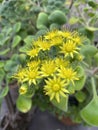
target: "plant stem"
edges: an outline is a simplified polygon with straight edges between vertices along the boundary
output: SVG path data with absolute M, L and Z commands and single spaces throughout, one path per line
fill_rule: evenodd
M 14 115 L 15 112 L 13 102 L 9 91 L 5 98 L 8 109 L 10 114 Z
M 94 98 L 98 97 L 97 96 L 96 88 L 95 81 L 94 77 L 91 77 L 91 81 L 92 85 L 93 93 Z

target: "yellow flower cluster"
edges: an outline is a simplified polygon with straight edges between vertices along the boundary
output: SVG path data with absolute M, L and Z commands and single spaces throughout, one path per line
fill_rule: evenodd
M 39 37 L 37 40 L 33 41 L 32 46 L 26 53 L 29 57 L 29 61 L 27 61 L 27 66 L 26 64 L 25 68 L 20 68 L 16 74 L 14 76 L 19 82 L 19 83 L 23 84 L 25 83 L 29 85 L 27 86 L 33 85 L 33 84 L 38 86 L 39 80 L 45 83 L 42 84 L 44 84 L 42 88 L 46 95 L 50 96 L 50 100 L 56 100 L 57 102 L 61 102 L 60 101 L 61 96 L 65 97 L 69 94 L 68 87 L 71 84 L 75 85 L 74 84 L 75 80 L 79 80 L 79 78 L 76 69 L 76 64 L 78 65 L 81 60 L 79 62 L 79 58 L 76 57 L 81 57 L 80 50 L 83 40 L 82 41 L 82 36 L 80 36 L 78 32 L 65 30 L 64 31 L 56 30 L 55 30 L 47 32 L 44 36 Z M 27 88 L 22 86 L 19 92 L 21 93 L 19 94 L 24 94 L 27 92 Z

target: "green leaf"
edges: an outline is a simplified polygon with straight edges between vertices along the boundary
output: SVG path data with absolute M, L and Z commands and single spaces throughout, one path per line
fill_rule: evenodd
M 61 110 L 66 112 L 68 108 L 68 96 L 66 97 L 62 97 L 61 95 L 60 102 L 59 104 L 55 99 L 50 102 L 54 103 L 52 104 Z
M 0 51 L 0 55 L 4 55 L 10 51 L 10 48 L 8 48 L 2 51 Z
M 49 15 L 48 19 L 50 23 L 56 23 L 62 25 L 66 23 L 67 21 L 67 20 L 66 16 L 64 12 L 60 10 L 56 10 L 54 11 Z
M 6 64 L 2 61 L 0 61 L 0 68 L 4 67 L 4 64 Z
M 24 40 L 25 43 L 29 45 L 32 44 L 34 37 L 35 36 L 27 36 Z
M 13 71 L 17 70 L 18 60 L 17 62 L 15 61 L 9 60 L 5 63 L 4 70 L 6 71 L 13 72 L 11 71 L 15 72 Z
M 20 95 L 17 100 L 16 103 L 16 105 L 19 110 L 20 111 L 24 113 L 28 112 L 31 108 L 32 104 L 32 100 L 30 98 L 26 98 L 26 97 Z
M 89 7 L 90 5 L 91 7 L 96 9 L 98 6 L 98 4 L 92 0 L 89 0 L 88 3 Z
M 13 40 L 12 44 L 12 48 L 14 48 L 20 43 L 21 39 L 21 37 L 17 35 L 16 35 Z
M 79 19 L 75 17 L 71 17 L 69 20 L 69 22 L 72 26 L 72 24 L 76 24 L 79 20 Z
M 48 23 L 48 15 L 46 13 L 42 12 L 41 11 L 38 15 L 38 16 L 37 20 L 36 25 L 38 29 L 43 29 L 47 27 Z
M 4 69 L 1 68 L 0 71 L 0 81 L 2 81 L 5 75 Z
M 7 85 L 5 88 L 4 86 L 4 88 L 0 90 L 0 98 L 2 98 L 6 96 L 8 94 L 9 88 Z
M 13 29 L 14 29 L 15 32 L 19 32 L 21 28 L 21 22 L 19 22 L 15 24 Z
M 78 77 L 80 77 L 84 76 L 85 72 L 84 73 L 84 68 L 81 66 L 77 66 L 76 70 L 77 72 Z
M 76 90 L 81 90 L 84 86 L 86 80 L 86 76 L 85 75 L 81 77 L 80 76 L 78 81 L 77 79 L 74 83 L 76 84 L 73 86 L 75 89 Z
M 68 90 L 70 94 L 74 94 L 75 93 L 75 89 L 73 85 L 69 85 L 68 88 Z
M 4 34 L 2 32 L 0 35 L 0 45 L 3 45 Z
M 98 65 L 98 53 L 96 53 L 96 55 L 94 57 L 95 60 Z
M 93 32 L 93 31 L 97 31 L 98 29 L 97 27 L 85 26 L 86 29 Z
M 98 126 L 98 97 L 94 98 L 93 98 L 91 102 L 85 107 L 81 110 L 80 114 L 81 114 L 82 119 L 90 125 L 94 126 Z
M 75 95 L 76 99 L 80 102 L 83 102 L 86 98 L 86 94 L 84 92 L 80 91 L 78 91 Z
M 82 46 L 80 51 L 85 57 L 89 56 L 93 57 L 98 51 L 96 47 L 92 45 L 84 45 L 86 46 Z

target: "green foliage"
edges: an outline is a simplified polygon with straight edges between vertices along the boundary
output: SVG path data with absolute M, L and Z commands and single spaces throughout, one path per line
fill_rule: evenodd
M 32 100 L 29 98 L 27 98 L 23 96 L 19 96 L 16 103 L 17 107 L 20 111 L 24 113 L 28 112 L 31 108 L 32 104 Z
M 66 18 L 65 14 L 61 11 L 60 10 L 56 10 L 52 12 L 49 16 L 49 18 L 48 18 L 51 23 L 56 23 L 61 25 L 66 23 Z
M 66 97 L 61 97 L 61 100 L 59 104 L 55 99 L 54 101 L 53 99 L 52 104 L 61 110 L 65 112 L 67 112 L 68 106 L 68 96 Z
M 77 72 L 79 79 L 74 82 L 74 84 L 70 83 L 68 89 L 70 93 L 69 97 L 65 98 L 61 97 L 61 101 L 59 104 L 55 99 L 50 103 L 48 96 L 46 96 L 42 90 L 42 86 L 41 81 L 37 81 L 39 85 L 35 87 L 34 85 L 29 86 L 25 94 L 19 96 L 16 102 L 16 107 L 17 105 L 18 110 L 24 113 L 28 112 L 33 106 L 38 106 L 42 111 L 47 109 L 53 111 L 60 111 L 59 114 L 62 115 L 62 114 L 70 116 L 74 121 L 81 123 L 81 122 L 86 123 L 93 126 L 98 126 L 98 96 L 91 96 L 96 94 L 92 89 L 94 88 L 91 82 L 91 78 L 94 77 L 95 82 L 95 90 L 97 93 L 98 85 L 97 87 L 98 81 L 97 82 L 98 76 L 98 49 L 93 43 L 95 34 L 98 29 L 98 3 L 93 0 L 75 0 L 72 5 L 71 9 L 68 9 L 71 3 L 69 1 L 61 0 L 10 0 L 6 1 L 4 0 L 0 0 L 0 58 L 0 106 L 3 98 L 8 94 L 10 87 L 10 83 L 14 82 L 12 76 L 18 69 L 20 65 L 24 67 L 28 59 L 31 61 L 28 56 L 26 56 L 25 52 L 32 47 L 33 41 L 40 36 L 44 35 L 49 30 L 61 29 L 65 26 L 70 24 L 71 27 L 70 30 L 73 30 L 74 28 L 79 31 L 81 35 L 85 36 L 89 39 L 84 40 L 83 44 L 80 51 L 84 61 L 77 65 L 78 59 L 74 62 L 74 58 L 70 58 L 71 65 L 74 67 Z M 52 57 L 56 57 L 57 53 L 57 48 L 51 48 L 49 54 Z M 71 96 L 73 98 L 73 102 L 69 101 Z M 40 53 L 40 57 L 43 56 L 43 53 Z M 81 5 L 84 7 L 81 9 Z
M 8 86 L 5 87 L 0 90 L 0 99 L 3 98 L 8 94 L 9 88 Z
M 40 12 L 37 19 L 37 23 L 35 24 L 37 24 L 37 28 L 40 29 L 46 28 L 48 25 L 48 15 L 46 13 L 42 12 Z
M 93 98 L 91 102 L 90 100 L 90 102 L 86 107 L 85 106 L 81 112 L 81 116 L 84 120 L 85 121 L 89 124 L 94 126 L 98 126 L 98 97 L 94 98 Z

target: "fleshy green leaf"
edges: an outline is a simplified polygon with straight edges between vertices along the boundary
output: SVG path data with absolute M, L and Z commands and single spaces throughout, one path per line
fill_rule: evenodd
M 91 0 L 89 0 L 88 3 L 89 7 L 90 5 L 91 7 L 96 9 L 98 6 L 98 5 L 95 1 Z
M 3 67 L 5 63 L 2 61 L 0 61 L 0 68 L 2 68 Z
M 17 35 L 16 35 L 13 40 L 12 44 L 12 48 L 14 48 L 20 43 L 21 39 L 21 37 Z
M 79 20 L 79 19 L 75 17 L 71 17 L 69 20 L 69 23 L 72 24 L 76 24 Z
M 97 31 L 98 29 L 97 27 L 85 26 L 86 30 L 87 28 L 88 30 L 94 32 L 92 31 Z
M 26 97 L 20 95 L 17 100 L 16 103 L 16 105 L 19 110 L 20 111 L 24 113 L 28 112 L 31 108 L 32 104 L 32 100 L 30 98 L 26 98 Z
M 8 48 L 2 51 L 0 51 L 0 55 L 4 55 L 10 51 L 10 48 Z
M 0 81 L 3 80 L 3 79 L 5 75 L 4 69 L 1 68 L 0 71 Z
M 9 87 L 8 86 L 4 87 L 4 88 L 0 90 L 0 98 L 2 98 L 6 96 L 9 90 Z
M 91 102 L 85 107 L 82 109 L 80 113 L 82 118 L 83 118 L 83 120 L 89 124 L 94 126 L 98 126 L 98 97 L 94 98 L 93 98 Z
M 80 102 L 83 102 L 86 98 L 86 94 L 84 92 L 80 91 L 78 91 L 75 95 L 76 99 Z
M 81 90 L 84 86 L 86 80 L 86 76 L 85 75 L 81 77 L 80 76 L 79 80 L 77 80 L 75 81 L 75 85 L 73 86 L 75 89 L 76 90 Z
M 82 46 L 80 51 L 81 51 L 82 54 L 87 57 L 87 56 L 91 56 L 91 57 L 95 55 L 98 51 L 96 47 L 92 45 L 84 45 L 86 46 Z
M 66 112 L 68 108 L 68 96 L 66 97 L 61 97 L 60 99 L 60 103 L 59 103 L 55 100 L 56 99 L 52 100 L 53 105 L 60 109 L 61 110 Z
M 34 37 L 35 36 L 27 36 L 24 40 L 25 43 L 30 45 L 33 41 Z
M 21 22 L 19 22 L 14 25 L 14 30 L 15 32 L 19 32 L 19 31 L 21 28 Z
M 76 69 L 78 76 L 79 77 L 84 76 L 85 73 L 83 67 L 82 66 L 78 66 Z

